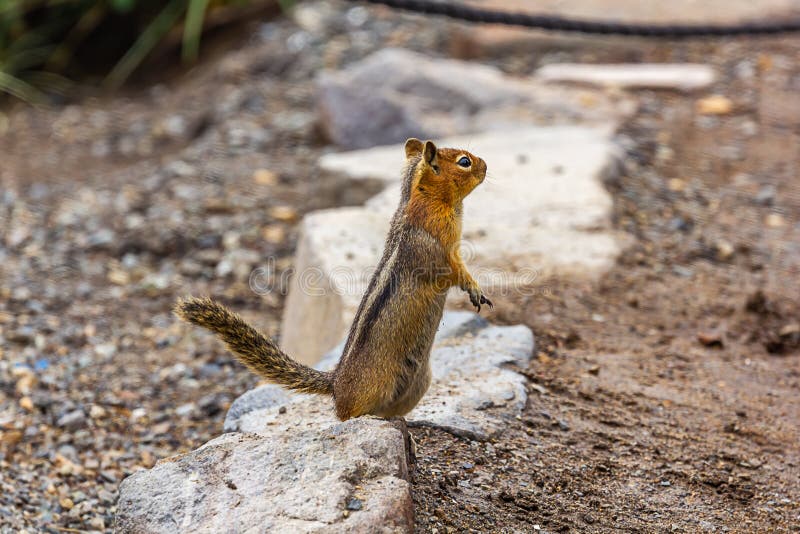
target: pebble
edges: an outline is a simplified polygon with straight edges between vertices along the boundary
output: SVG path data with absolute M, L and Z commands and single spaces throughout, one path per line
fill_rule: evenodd
M 722 95 L 714 95 L 700 99 L 696 103 L 696 112 L 703 115 L 723 115 L 731 113 L 733 109 L 733 102 L 728 98 Z
M 278 180 L 278 176 L 275 172 L 265 169 L 257 169 L 253 174 L 253 181 L 260 185 L 275 185 Z
M 130 419 L 131 423 L 135 423 L 141 419 L 146 417 L 147 413 L 146 409 L 142 408 L 137 408 L 131 411 Z
M 767 206 L 771 206 L 773 204 L 777 191 L 774 185 L 770 184 L 766 184 L 760 188 L 755 198 L 755 201 L 760 204 Z
M 768 227 L 775 228 L 780 228 L 785 226 L 785 220 L 783 216 L 779 214 L 775 213 L 771 213 L 765 218 L 765 223 Z
M 724 346 L 722 338 L 720 334 L 716 332 L 698 332 L 697 337 L 698 341 L 703 345 L 709 347 L 714 347 L 721 348 Z
M 275 244 L 282 243 L 286 237 L 286 233 L 283 227 L 279 225 L 268 225 L 263 228 L 261 233 L 264 240 L 270 243 Z
M 297 211 L 293 208 L 289 206 L 275 206 L 269 210 L 269 215 L 273 218 L 280 221 L 287 222 L 292 222 L 298 219 L 298 215 Z
M 19 404 L 22 408 L 30 412 L 34 411 L 34 406 L 33 402 L 30 397 L 26 396 L 25 396 L 20 399 Z
M 98 490 L 98 498 L 104 503 L 112 503 L 116 500 L 113 494 L 109 491 L 105 489 Z
M 717 258 L 723 261 L 730 259 L 734 253 L 734 249 L 733 245 L 728 242 L 724 240 L 720 240 L 715 244 Z
M 686 183 L 683 179 L 677 178 L 673 178 L 668 181 L 668 190 L 675 192 L 680 192 L 684 191 L 686 187 Z
M 351 498 L 347 503 L 346 508 L 351 511 L 357 511 L 362 509 L 362 502 L 360 499 L 356 498 Z
M 57 426 L 70 430 L 75 430 L 83 427 L 86 423 L 86 417 L 83 411 L 79 409 L 67 413 L 61 416 L 57 421 Z
M 187 403 L 182 405 L 175 409 L 175 414 L 180 417 L 186 417 L 193 413 L 197 411 L 197 405 L 194 403 Z

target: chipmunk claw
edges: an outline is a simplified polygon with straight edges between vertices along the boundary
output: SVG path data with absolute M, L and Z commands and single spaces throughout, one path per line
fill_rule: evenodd
M 491 308 L 493 308 L 493 303 L 487 298 L 483 295 L 479 287 L 473 287 L 467 289 L 469 296 L 471 304 L 476 307 L 477 312 L 479 313 L 481 309 L 481 304 L 487 304 Z

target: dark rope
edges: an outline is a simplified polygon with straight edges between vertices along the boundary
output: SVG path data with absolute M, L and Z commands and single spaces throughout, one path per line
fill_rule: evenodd
M 745 22 L 740 24 L 722 25 L 684 25 L 680 24 L 662 25 L 632 24 L 591 20 L 579 20 L 555 16 L 489 10 L 452 2 L 440 2 L 432 0 L 362 0 L 368 3 L 385 5 L 394 8 L 428 14 L 439 15 L 470 22 L 499 24 L 566 32 L 574 32 L 590 34 L 611 34 L 627 36 L 682 38 L 712 36 L 764 35 L 788 33 L 800 31 L 800 19 L 764 22 Z

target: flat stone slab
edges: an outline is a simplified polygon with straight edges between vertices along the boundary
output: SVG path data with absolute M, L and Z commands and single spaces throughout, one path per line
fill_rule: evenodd
M 470 312 L 446 311 L 431 353 L 432 385 L 420 403 L 406 418 L 410 426 L 429 426 L 441 429 L 462 437 L 480 440 L 498 437 L 510 418 L 520 414 L 525 405 L 527 396 L 524 377 L 508 368 L 506 364 L 513 364 L 525 369 L 534 350 L 534 340 L 531 330 L 524 326 L 493 326 L 477 314 Z M 312 425 L 318 424 L 320 414 L 328 414 L 326 424 L 334 422 L 331 400 L 287 393 L 276 385 L 265 385 L 245 393 L 232 404 L 225 421 L 225 430 L 271 435 L 282 421 L 312 421 Z M 318 367 L 332 368 L 341 355 L 343 343 L 330 352 Z
M 502 130 L 530 124 L 548 124 L 580 121 L 602 123 L 619 120 L 635 110 L 634 102 L 621 95 L 616 96 L 573 87 L 553 87 L 530 77 L 512 77 L 491 66 L 455 60 L 434 58 L 404 49 L 387 48 L 377 52 L 341 71 L 323 72 L 316 81 L 317 106 L 321 126 L 330 141 L 345 148 L 361 148 L 403 142 L 409 137 L 430 138 L 490 130 Z
M 341 423 L 319 407 L 321 403 L 304 399 L 293 403 L 273 420 L 266 420 L 260 434 L 231 433 L 222 435 L 192 452 L 160 461 L 151 469 L 135 473 L 121 483 L 115 532 L 126 533 L 170 533 L 174 532 L 231 533 L 299 533 L 370 532 L 405 533 L 413 531 L 413 506 L 408 479 L 405 429 L 401 423 L 368 418 L 361 418 Z
M 488 179 L 465 200 L 462 254 L 472 274 L 499 307 L 505 295 L 530 291 L 554 274 L 565 277 L 596 278 L 612 267 L 623 246 L 619 235 L 611 231 L 612 198 L 602 184 L 604 179 L 618 172 L 617 150 L 612 141 L 612 126 L 562 126 L 522 128 L 439 140 L 440 146 L 465 147 L 488 162 Z M 314 363 L 344 337 L 382 250 L 390 219 L 399 199 L 399 180 L 404 154 L 402 145 L 325 155 L 318 164 L 326 170 L 343 173 L 354 179 L 379 179 L 388 184 L 385 190 L 362 206 L 312 212 L 302 222 L 293 276 L 282 321 L 281 345 L 287 352 L 305 363 Z M 467 296 L 453 289 L 449 300 L 466 304 Z
M 536 78 L 546 82 L 563 82 L 625 88 L 669 89 L 681 91 L 691 91 L 706 88 L 713 84 L 716 78 L 714 70 L 709 65 L 695 64 L 584 64 L 563 63 L 546 65 L 536 71 Z

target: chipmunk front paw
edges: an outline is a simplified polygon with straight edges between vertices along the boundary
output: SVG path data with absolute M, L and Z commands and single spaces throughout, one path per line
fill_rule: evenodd
M 477 312 L 480 312 L 482 304 L 486 304 L 491 308 L 493 308 L 493 303 L 487 298 L 483 295 L 481 289 L 476 283 L 475 285 L 470 286 L 465 289 L 469 295 L 470 301 L 477 309 Z

